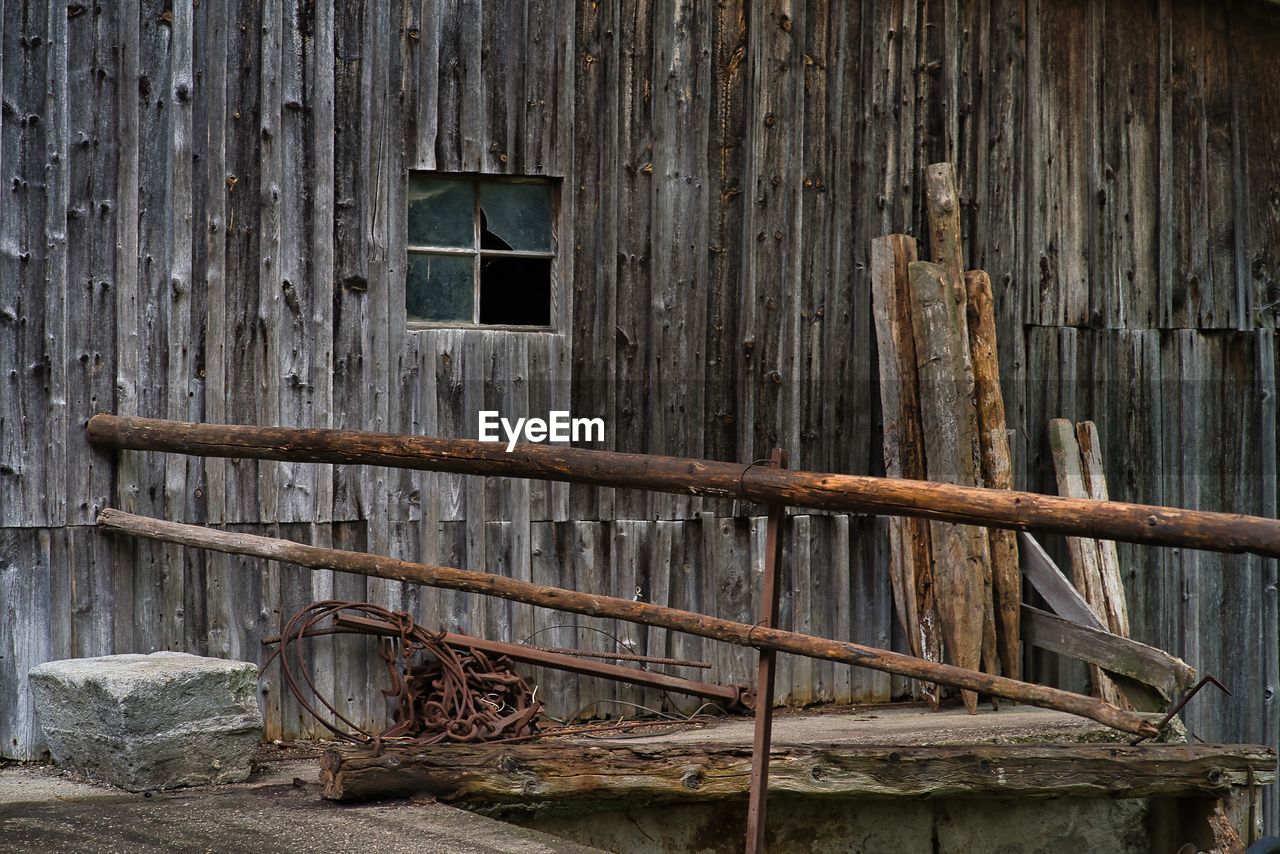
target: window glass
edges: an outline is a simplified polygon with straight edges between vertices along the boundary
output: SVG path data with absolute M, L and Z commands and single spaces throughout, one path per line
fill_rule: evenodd
M 551 251 L 551 186 L 547 183 L 492 182 L 480 184 L 480 198 L 482 223 L 481 250 Z
M 474 310 L 474 256 L 449 256 L 409 253 L 406 277 L 406 312 L 408 320 L 447 321 L 472 321 Z
M 468 180 L 453 180 L 411 174 L 408 190 L 408 244 L 423 246 L 469 248 L 474 246 L 474 183 Z
M 550 326 L 551 312 L 549 283 L 551 279 L 551 259 L 487 255 L 481 258 L 481 300 L 479 320 L 481 324 Z

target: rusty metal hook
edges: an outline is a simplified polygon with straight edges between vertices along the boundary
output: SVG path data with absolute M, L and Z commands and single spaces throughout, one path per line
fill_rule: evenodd
M 1214 676 L 1210 674 L 1205 676 L 1186 692 L 1176 705 L 1170 710 L 1157 726 L 1157 735 L 1163 732 L 1172 720 L 1205 685 L 1212 683 L 1227 695 L 1232 697 L 1232 692 L 1220 681 Z M 1129 743 L 1132 747 L 1154 736 L 1142 736 Z

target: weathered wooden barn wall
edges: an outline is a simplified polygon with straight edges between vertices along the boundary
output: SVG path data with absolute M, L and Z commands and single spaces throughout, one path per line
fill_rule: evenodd
M 947 158 L 959 163 L 970 261 L 993 275 L 1019 486 L 1052 489 L 1044 431 L 1050 416 L 1098 421 L 1116 498 L 1276 515 L 1275 321 L 1280 293 L 1280 90 L 1276 86 L 1280 11 L 1256 0 L 889 2 L 864 3 L 662 2 L 595 3 L 137 0 L 52 4 L 4 0 L 0 26 L 0 610 L 0 753 L 28 757 L 40 749 L 22 673 L 45 658 L 169 648 L 261 659 L 257 642 L 288 608 L 327 595 L 413 606 L 430 622 L 521 639 L 540 629 L 554 643 L 608 644 L 599 627 L 648 647 L 715 659 L 718 678 L 749 679 L 748 655 L 688 639 L 360 579 L 100 538 L 90 526 L 102 505 L 501 572 L 750 618 L 762 529 L 757 509 L 694 498 L 386 470 L 124 454 L 118 462 L 87 447 L 82 426 L 96 410 L 190 419 L 473 435 L 481 406 L 520 415 L 562 408 L 607 418 L 607 448 L 752 461 L 782 443 L 798 468 L 875 473 L 881 469 L 874 350 L 866 275 L 871 237 L 921 227 L 920 167 Z M 406 170 L 416 168 L 562 177 L 556 334 L 406 329 L 403 314 Z M 1277 743 L 1276 563 L 1168 550 L 1125 548 L 1135 633 L 1226 679 L 1235 697 L 1199 696 L 1186 717 L 1202 738 Z M 783 619 L 800 628 L 882 644 L 895 643 L 878 521 L 797 513 Z M 888 699 L 901 685 L 883 676 L 788 660 L 781 694 L 791 701 Z M 378 680 L 357 650 L 319 643 L 321 677 L 361 715 Z M 657 704 L 662 697 L 552 677 L 556 708 L 570 713 L 598 698 Z M 267 677 L 273 734 L 310 732 Z M 1083 671 L 1037 658 L 1041 673 L 1076 687 Z

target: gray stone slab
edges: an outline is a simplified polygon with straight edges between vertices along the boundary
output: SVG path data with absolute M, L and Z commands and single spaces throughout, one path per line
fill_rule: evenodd
M 248 777 L 253 752 L 261 737 L 262 719 L 257 700 L 257 667 L 253 663 L 209 658 L 174 652 L 159 652 L 148 655 L 122 655 L 48 662 L 31 669 L 29 676 L 39 717 L 55 762 L 93 779 L 134 791 L 242 781 Z

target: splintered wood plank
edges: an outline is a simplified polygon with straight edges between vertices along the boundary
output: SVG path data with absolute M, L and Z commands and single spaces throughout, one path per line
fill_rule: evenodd
M 1150 686 L 1157 690 L 1165 704 L 1195 682 L 1196 671 L 1180 659 L 1160 650 L 1094 627 L 1077 624 L 1071 620 L 1028 606 L 1024 606 L 1025 636 L 1028 643 L 1095 664 L 1111 672 Z
M 1073 425 L 1068 419 L 1052 419 L 1049 426 L 1050 442 L 1059 493 L 1067 497 L 1088 498 L 1080 457 L 1080 450 Z M 1097 547 L 1091 539 L 1069 536 L 1068 543 L 1071 556 L 1073 583 L 1106 628 L 1111 629 L 1098 560 Z M 1089 668 L 1096 694 L 1108 702 L 1119 703 L 1119 694 L 1111 680 L 1095 665 Z
M 1126 597 L 1120 570 L 1117 546 L 1114 540 L 1093 540 L 1097 550 L 1099 573 L 1107 612 L 1107 621 L 1113 633 L 1126 638 L 1130 636 L 1130 629 Z M 1099 501 L 1109 501 L 1109 494 L 1101 455 L 1102 444 L 1095 424 L 1091 420 L 1075 425 L 1079 448 L 1083 482 L 1087 497 Z
M 926 476 L 908 270 L 908 264 L 916 260 L 916 241 L 906 235 L 893 235 L 873 240 L 871 283 L 880 377 L 885 473 L 890 477 L 923 480 Z M 934 661 L 942 661 L 942 642 L 934 595 L 934 574 L 928 521 L 916 518 L 893 516 L 888 519 L 890 543 L 889 564 L 895 604 L 912 654 Z M 936 704 L 936 690 L 927 690 L 931 702 Z
M 972 358 L 979 425 L 979 443 L 983 484 L 992 489 L 1012 489 L 1012 465 L 997 354 L 995 313 L 990 278 L 983 270 L 966 273 L 967 311 L 970 354 Z M 993 528 L 989 530 L 992 565 L 992 574 L 999 656 L 1004 675 L 1021 679 L 1020 632 L 1021 578 L 1016 535 L 1012 530 Z
M 950 272 L 939 264 L 913 261 L 909 266 L 925 457 L 929 480 L 976 486 L 980 474 L 976 454 L 976 412 L 971 419 L 973 387 L 972 370 L 968 363 L 968 346 L 963 301 L 958 301 Z M 935 570 L 934 587 L 943 636 L 952 664 L 976 670 L 982 661 L 985 610 L 985 578 L 990 556 L 987 534 L 982 528 L 946 523 L 930 524 Z M 976 713 L 976 694 L 963 692 L 964 703 L 971 713 Z

